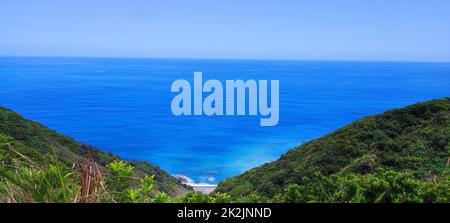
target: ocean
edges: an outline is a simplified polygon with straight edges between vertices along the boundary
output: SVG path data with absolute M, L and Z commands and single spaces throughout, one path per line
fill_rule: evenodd
M 183 175 L 198 183 L 214 184 L 264 163 L 275 160 L 287 151 L 307 141 L 324 135 L 357 119 L 421 101 L 450 96 L 450 63 L 392 62 L 287 61 L 237 60 L 89 58 L 26 57 L 0 57 L 0 105 L 14 110 L 27 118 L 41 123 L 56 131 L 70 136 L 82 143 L 90 144 L 128 159 L 148 161 L 175 175 Z M 280 117 L 278 125 L 271 127 L 260 127 L 258 116 L 174 116 L 171 111 L 171 101 L 176 94 L 170 92 L 171 84 L 178 79 L 185 79 L 192 82 L 194 71 L 203 71 L 203 79 L 228 80 L 280 80 Z

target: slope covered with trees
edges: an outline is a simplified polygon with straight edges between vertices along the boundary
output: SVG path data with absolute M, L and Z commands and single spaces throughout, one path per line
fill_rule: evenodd
M 43 169 L 56 164 L 75 169 L 81 169 L 80 165 L 85 165 L 90 160 L 97 165 L 99 170 L 104 171 L 109 163 L 120 160 L 120 158 L 88 145 L 83 145 L 68 137 L 51 130 L 40 124 L 26 119 L 14 112 L 5 108 L 0 107 L 0 167 L 3 172 L 17 173 L 19 166 L 32 167 L 35 169 Z M 190 188 L 180 183 L 181 182 L 158 167 L 145 162 L 123 161 L 123 163 L 133 168 L 133 178 L 139 179 L 145 176 L 154 176 L 154 187 L 155 191 L 162 192 L 172 196 L 178 196 L 184 194 L 190 190 Z M 130 184 L 139 184 L 139 180 L 131 180 Z
M 227 179 L 219 184 L 216 191 L 229 194 L 233 196 L 245 196 L 254 195 L 272 198 L 286 193 L 286 189 L 291 185 L 290 191 L 296 191 L 302 195 L 301 201 L 333 201 L 325 199 L 315 198 L 314 195 L 335 193 L 343 190 L 343 185 L 352 179 L 364 186 L 366 180 L 382 177 L 377 180 L 395 179 L 388 174 L 403 172 L 395 176 L 397 177 L 408 175 L 410 179 L 419 182 L 447 182 L 442 197 L 450 196 L 450 189 L 448 185 L 448 175 L 446 171 L 450 155 L 450 98 L 444 98 L 416 104 L 404 108 L 391 110 L 382 114 L 363 118 L 331 133 L 315 140 L 308 142 L 288 152 L 275 161 L 250 170 L 238 176 Z M 337 187 L 338 182 L 344 183 L 341 188 Z M 367 191 L 368 184 L 361 189 Z M 350 201 L 350 198 L 346 200 L 342 197 L 341 201 Z M 322 187 L 322 191 L 314 191 Z M 314 197 L 307 199 L 308 195 Z

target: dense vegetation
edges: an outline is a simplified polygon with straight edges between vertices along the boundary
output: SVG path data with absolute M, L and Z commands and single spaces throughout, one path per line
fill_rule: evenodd
M 135 202 L 142 203 L 183 202 L 187 203 L 270 202 L 450 202 L 450 177 L 449 173 L 450 139 L 450 98 L 444 98 L 414 105 L 401 109 L 392 110 L 380 115 L 364 118 L 319 139 L 306 143 L 282 156 L 279 160 L 253 169 L 241 175 L 222 182 L 213 194 L 205 195 L 200 192 L 191 191 L 165 172 L 149 164 L 126 161 L 91 147 L 81 145 L 73 140 L 48 129 L 37 123 L 26 120 L 12 111 L 0 108 L 0 202 Z
M 409 178 L 420 184 L 427 184 L 438 181 L 443 182 L 447 181 L 447 197 L 448 195 L 448 175 L 446 171 L 450 154 L 450 97 L 413 105 L 400 109 L 391 110 L 379 115 L 364 118 L 318 139 L 306 143 L 301 146 L 290 151 L 274 162 L 252 169 L 239 176 L 228 179 L 218 185 L 217 191 L 235 196 L 241 196 L 254 195 L 266 197 L 273 197 L 283 192 L 291 184 L 304 185 L 299 187 L 290 187 L 290 189 L 296 188 L 305 196 L 314 196 L 318 193 L 306 188 L 319 172 L 327 178 L 324 182 L 332 181 L 341 182 L 352 179 L 360 184 L 361 188 L 366 190 L 372 187 L 365 185 L 375 177 L 386 180 L 383 173 L 398 173 L 389 171 L 407 172 Z M 334 187 L 330 184 L 327 190 L 337 189 L 336 193 L 344 193 L 345 190 Z M 318 198 L 311 198 L 312 201 L 333 201 L 319 196 Z M 300 201 L 308 201 L 309 199 L 300 199 Z M 393 198 L 387 200 L 394 201 L 397 199 Z
M 79 165 L 87 163 L 89 156 L 99 167 L 99 169 L 105 169 L 107 164 L 119 159 L 119 157 L 110 154 L 88 145 L 82 145 L 71 138 L 60 134 L 45 127 L 38 123 L 24 119 L 22 116 L 10 110 L 0 107 L 0 171 L 18 171 L 16 167 L 21 166 L 32 167 L 35 169 L 46 168 L 57 163 L 64 166 L 78 168 Z M 191 189 L 182 184 L 176 179 L 161 169 L 146 162 L 125 161 L 135 169 L 133 178 L 139 178 L 146 175 L 155 177 L 155 190 L 159 192 L 164 192 L 172 196 L 177 196 L 185 193 Z M 131 183 L 138 184 L 136 179 Z
M 2 155 L 3 166 L 0 170 L 0 202 L 77 202 L 82 203 L 105 202 L 164 203 L 174 202 L 191 203 L 242 203 L 275 202 L 291 203 L 298 202 L 450 202 L 450 178 L 447 173 L 442 177 L 424 181 L 418 180 L 411 173 L 378 170 L 373 174 L 352 174 L 344 175 L 336 174 L 327 176 L 317 173 L 311 178 L 304 177 L 301 185 L 293 184 L 286 187 L 282 192 L 271 198 L 254 194 L 246 196 L 231 196 L 225 193 L 215 193 L 207 195 L 197 191 L 191 191 L 182 196 L 173 197 L 163 192 L 154 191 L 154 176 L 135 177 L 135 168 L 123 161 L 114 161 L 108 164 L 106 168 L 102 168 L 91 159 L 87 159 L 84 163 L 76 167 L 70 167 L 49 156 L 46 166 L 40 166 L 15 149 L 8 149 L 16 158 L 5 160 Z M 2 137 L 1 142 L 8 141 L 8 138 Z M 20 147 L 20 143 L 15 145 Z

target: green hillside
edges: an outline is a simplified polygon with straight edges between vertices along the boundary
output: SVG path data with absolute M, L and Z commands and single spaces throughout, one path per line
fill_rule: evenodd
M 89 156 L 103 169 L 107 164 L 120 159 L 118 157 L 87 145 L 83 145 L 68 137 L 51 130 L 40 124 L 32 121 L 27 120 L 18 114 L 10 110 L 0 107 L 0 170 L 5 171 L 18 171 L 13 168 L 20 166 L 17 163 L 28 166 L 41 168 L 56 162 L 64 164 L 65 166 L 75 168 L 80 164 L 86 163 Z M 169 195 L 174 196 L 178 196 L 184 194 L 191 189 L 186 186 L 182 185 L 179 181 L 161 169 L 146 162 L 140 162 L 126 161 L 127 164 L 133 167 L 133 174 L 136 179 L 146 175 L 150 176 L 154 175 L 154 189 L 158 192 L 164 192 Z M 135 185 L 139 183 L 137 179 Z
M 399 171 L 408 174 L 421 181 L 428 181 L 443 174 L 449 161 L 450 153 L 450 98 L 443 98 L 422 103 L 415 104 L 404 108 L 391 110 L 379 115 L 367 117 L 361 119 L 320 138 L 306 143 L 288 152 L 275 161 L 250 170 L 238 176 L 230 178 L 220 183 L 217 188 L 217 192 L 228 193 L 233 196 L 240 196 L 255 195 L 267 197 L 273 197 L 278 194 L 289 193 L 288 185 L 311 185 L 311 179 L 317 179 L 318 175 L 327 181 L 336 177 L 340 181 L 347 181 L 351 178 L 361 182 L 371 179 L 375 179 L 380 170 L 387 171 Z M 391 172 L 382 172 L 379 179 L 391 179 Z M 450 188 L 445 187 L 444 197 L 450 196 Z M 306 193 L 314 193 L 312 185 Z M 342 189 L 334 188 L 332 193 L 342 191 Z M 336 182 L 328 185 L 334 186 Z M 404 185 L 402 190 L 407 189 Z M 323 178 L 328 176 L 332 178 Z

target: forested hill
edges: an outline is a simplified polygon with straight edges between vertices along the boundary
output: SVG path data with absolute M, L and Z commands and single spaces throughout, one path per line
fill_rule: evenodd
M 242 196 L 254 194 L 270 197 L 283 192 L 288 185 L 295 184 L 301 185 L 305 178 L 313 178 L 319 172 L 324 176 L 333 175 L 364 174 L 373 173 L 379 170 L 392 170 L 412 173 L 417 179 L 426 180 L 442 174 L 448 163 L 450 155 L 450 98 L 443 98 L 422 103 L 415 104 L 404 108 L 391 110 L 382 114 L 363 118 L 322 137 L 304 144 L 288 152 L 275 161 L 250 170 L 238 176 L 230 178 L 220 183 L 217 188 L 216 192 L 226 192 L 232 195 Z
M 51 130 L 40 124 L 23 118 L 22 116 L 8 109 L 0 107 L 0 161 L 2 168 L 14 167 L 16 165 L 9 162 L 20 160 L 26 160 L 28 164 L 34 164 L 40 166 L 44 166 L 51 162 L 49 159 L 56 157 L 58 161 L 64 163 L 68 166 L 74 166 L 85 162 L 89 151 L 90 155 L 99 165 L 104 167 L 111 162 L 120 158 L 87 145 L 83 145 L 68 137 Z M 164 192 L 172 196 L 177 196 L 185 193 L 190 189 L 186 186 L 182 185 L 179 181 L 161 169 L 146 162 L 140 162 L 124 161 L 128 164 L 134 167 L 134 171 L 136 176 L 154 175 L 155 185 L 155 191 Z

